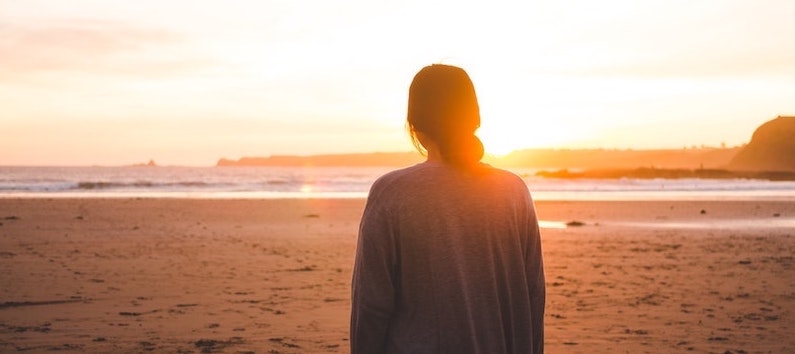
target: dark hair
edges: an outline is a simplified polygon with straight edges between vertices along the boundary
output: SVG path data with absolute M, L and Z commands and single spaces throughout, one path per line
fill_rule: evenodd
M 474 135 L 480 124 L 479 107 L 473 83 L 467 73 L 459 67 L 437 64 L 423 67 L 415 76 L 409 90 L 407 117 L 408 128 L 415 147 L 422 152 L 416 133 L 421 132 L 436 144 L 444 161 L 457 167 L 469 168 L 476 165 L 483 157 L 484 149 L 480 139 Z

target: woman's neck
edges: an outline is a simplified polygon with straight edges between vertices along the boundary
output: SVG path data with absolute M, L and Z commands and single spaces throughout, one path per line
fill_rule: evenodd
M 431 150 L 427 150 L 427 161 L 430 162 L 442 162 L 444 161 L 440 153 L 437 149 L 433 149 Z
M 442 156 L 438 147 L 433 140 L 428 138 L 426 135 L 421 132 L 416 132 L 418 138 L 420 143 L 425 149 L 427 153 L 427 160 L 425 161 L 432 162 L 444 162 Z

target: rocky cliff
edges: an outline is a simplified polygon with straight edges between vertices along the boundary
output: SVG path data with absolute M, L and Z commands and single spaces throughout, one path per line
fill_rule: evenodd
M 795 117 L 786 117 L 780 116 L 763 124 L 754 131 L 751 141 L 730 161 L 729 168 L 733 170 L 764 171 L 795 171 Z

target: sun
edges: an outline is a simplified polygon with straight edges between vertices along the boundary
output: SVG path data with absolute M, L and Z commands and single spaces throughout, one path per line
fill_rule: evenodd
M 499 157 L 507 155 L 514 151 L 529 148 L 562 148 L 576 140 L 576 134 L 565 127 L 553 121 L 546 121 L 528 122 L 528 120 L 496 120 L 480 128 L 477 134 L 483 143 L 486 153 Z
M 514 151 L 522 148 L 521 146 L 513 143 L 513 142 L 506 139 L 501 139 L 498 137 L 495 138 L 492 134 L 485 134 L 481 132 L 477 134 L 481 140 L 484 146 L 485 153 L 491 155 L 498 157 L 502 157 L 507 155 Z
M 504 156 L 514 151 L 531 148 L 562 148 L 575 144 L 583 138 L 584 129 L 578 124 L 572 124 L 576 119 L 567 111 L 561 112 L 552 105 L 546 103 L 535 97 L 543 97 L 543 92 L 512 90 L 505 89 L 517 83 L 507 76 L 502 76 L 487 82 L 479 92 L 481 120 L 481 126 L 476 133 L 484 145 L 485 153 L 499 157 Z

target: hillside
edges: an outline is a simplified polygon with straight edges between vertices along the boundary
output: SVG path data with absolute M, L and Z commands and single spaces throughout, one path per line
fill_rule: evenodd
M 529 149 L 516 151 L 504 157 L 485 156 L 484 162 L 503 168 L 526 168 L 545 169 L 538 174 L 545 177 L 564 178 L 740 178 L 782 180 L 795 180 L 795 117 L 783 117 L 779 116 L 756 129 L 749 144 L 742 147 L 644 150 L 568 149 Z M 423 161 L 424 157 L 416 152 L 335 154 L 303 156 L 279 155 L 267 157 L 244 157 L 238 160 L 220 159 L 216 166 L 305 166 L 350 167 L 375 166 L 394 167 L 408 166 Z
M 755 130 L 749 143 L 730 161 L 729 168 L 735 170 L 760 171 L 795 171 L 795 117 L 786 117 L 780 116 L 763 124 Z

